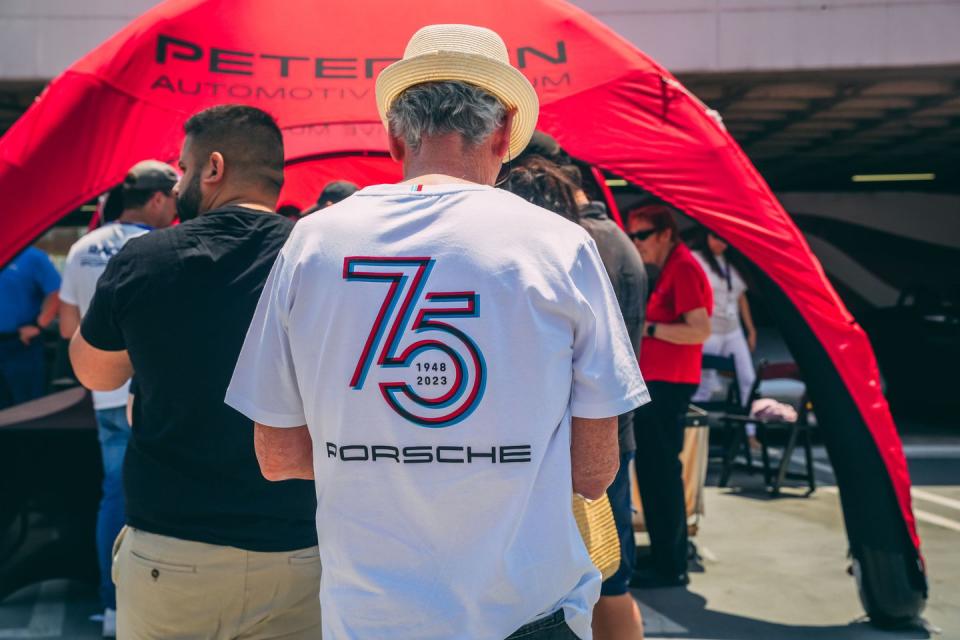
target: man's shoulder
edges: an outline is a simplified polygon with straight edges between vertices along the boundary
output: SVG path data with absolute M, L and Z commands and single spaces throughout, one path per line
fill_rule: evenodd
M 122 271 L 130 275 L 145 275 L 151 272 L 162 272 L 167 271 L 178 262 L 178 255 L 175 249 L 183 232 L 178 230 L 180 225 L 144 233 L 127 239 L 113 256 L 109 259 L 108 269 L 115 273 Z
M 255 223 L 261 240 L 261 247 L 264 254 L 276 254 L 288 239 L 293 232 L 297 225 L 294 222 L 283 216 L 278 214 L 260 214 Z
M 551 245 L 557 246 L 564 244 L 579 246 L 589 242 L 589 235 L 582 226 L 554 212 L 534 204 L 517 195 L 502 189 L 494 189 L 489 192 L 490 211 L 496 211 L 501 217 L 501 221 L 509 225 L 508 229 L 531 231 L 527 240 L 534 241 L 539 240 Z
M 619 235 L 618 232 L 623 233 L 622 229 L 611 219 L 605 216 L 586 215 L 580 218 L 580 224 L 595 238 L 594 234 Z
M 181 237 L 187 238 L 192 235 L 210 233 L 218 234 L 224 232 L 231 233 L 235 232 L 244 235 L 253 230 L 259 233 L 289 235 L 294 227 L 294 222 L 279 214 L 242 207 L 226 207 L 204 214 L 183 224 L 169 228 L 179 230 Z
M 123 244 L 123 250 L 119 255 L 139 255 L 143 257 L 149 256 L 153 254 L 162 254 L 169 245 L 172 240 L 182 233 L 178 228 L 183 225 L 179 225 L 141 234 L 130 238 Z
M 109 245 L 119 247 L 124 245 L 129 239 L 138 235 L 146 233 L 145 229 L 137 229 L 138 233 L 131 233 L 119 229 L 119 225 L 107 224 L 92 230 L 88 232 L 74 242 L 67 256 L 81 254 L 103 246 Z
M 541 216 L 552 221 L 556 220 L 560 223 L 570 223 L 567 219 L 562 216 L 537 205 L 511 192 L 501 188 L 496 188 L 486 191 L 478 192 L 478 198 L 486 197 L 497 203 L 502 207 L 510 210 L 524 213 L 530 215 Z
M 272 232 L 289 235 L 296 226 L 295 222 L 280 214 L 268 214 L 264 216 L 263 224 L 265 228 Z
M 50 261 L 46 253 L 42 250 L 36 247 L 30 246 L 25 249 L 16 260 L 24 264 L 32 264 L 45 263 Z
M 38 248 L 30 246 L 16 260 L 22 269 L 32 277 L 38 279 L 53 273 L 57 273 L 56 268 L 48 254 L 44 251 Z
M 601 254 L 615 256 L 618 263 L 618 268 L 642 272 L 646 271 L 639 253 L 627 234 L 611 219 L 607 218 L 603 219 L 591 218 L 580 221 L 584 227 L 597 244 Z

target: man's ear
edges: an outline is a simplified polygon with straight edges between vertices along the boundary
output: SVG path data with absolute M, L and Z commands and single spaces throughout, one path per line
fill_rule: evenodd
M 388 145 L 391 158 L 395 161 L 401 163 L 404 161 L 406 153 L 406 149 L 404 141 L 399 137 L 394 135 L 388 131 Z
M 154 210 L 160 209 L 163 205 L 164 201 L 167 196 L 161 191 L 156 191 L 151 197 L 147 204 L 152 205 Z
M 204 171 L 202 175 L 202 181 L 211 184 L 216 184 L 224 181 L 225 171 L 225 163 L 223 155 L 219 152 L 215 151 L 210 154 Z
M 516 110 L 511 108 L 506 114 L 503 125 L 494 132 L 494 141 L 493 152 L 501 159 L 506 158 L 509 151 L 511 136 Z

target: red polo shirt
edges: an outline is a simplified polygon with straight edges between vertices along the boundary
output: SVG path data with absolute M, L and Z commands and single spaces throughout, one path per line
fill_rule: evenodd
M 713 313 L 713 293 L 707 277 L 699 264 L 685 245 L 679 242 L 667 259 L 646 307 L 646 322 L 670 324 L 681 321 L 683 314 L 699 307 L 705 307 L 709 316 Z M 645 380 L 699 385 L 701 374 L 702 345 L 682 345 L 643 336 L 639 366 Z

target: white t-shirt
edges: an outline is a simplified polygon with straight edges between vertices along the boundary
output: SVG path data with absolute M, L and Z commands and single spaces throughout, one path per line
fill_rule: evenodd
M 711 333 L 715 335 L 722 335 L 741 329 L 739 307 L 739 300 L 741 296 L 747 289 L 746 284 L 736 269 L 722 256 L 715 256 L 719 266 L 725 275 L 718 274 L 711 268 L 706 259 L 699 250 L 692 253 L 702 267 L 704 272 L 709 280 L 714 296 L 714 309 L 711 318 Z
M 329 638 L 502 639 L 523 625 L 563 608 L 568 624 L 580 638 L 589 638 L 591 609 L 599 596 L 600 576 L 591 563 L 571 512 L 571 416 L 594 418 L 617 416 L 649 400 L 613 291 L 592 239 L 580 227 L 504 191 L 473 184 L 372 186 L 298 224 L 274 266 L 251 324 L 225 401 L 257 422 L 277 427 L 310 426 L 318 500 L 317 522 L 322 563 L 323 636 Z
M 84 235 L 73 245 L 68 253 L 64 266 L 59 297 L 61 301 L 78 307 L 82 318 L 86 312 L 95 292 L 98 279 L 105 269 L 108 262 L 130 239 L 149 232 L 149 228 L 141 225 L 122 223 L 109 223 Z M 93 391 L 94 406 L 97 410 L 126 406 L 129 385 L 129 381 L 117 389 L 105 392 Z

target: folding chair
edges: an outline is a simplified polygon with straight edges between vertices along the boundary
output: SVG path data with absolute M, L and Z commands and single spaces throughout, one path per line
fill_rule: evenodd
M 773 496 L 777 496 L 785 479 L 805 480 L 809 488 L 807 496 L 816 491 L 810 431 L 814 428 L 809 419 L 812 405 L 805 391 L 801 397 L 797 420 L 793 422 L 771 419 L 758 418 L 750 415 L 752 402 L 760 397 L 759 389 L 762 382 L 776 380 L 793 380 L 803 382 L 798 366 L 793 362 L 771 363 L 762 360 L 757 371 L 757 377 L 750 392 L 748 404 L 739 415 L 725 415 L 722 420 L 730 423 L 741 424 L 753 423 L 757 425 L 757 434 L 761 447 L 764 481 Z M 786 441 L 779 455 L 780 459 L 775 474 L 770 461 L 771 440 L 770 435 L 773 430 L 786 430 Z M 789 472 L 789 466 L 798 442 L 802 445 L 805 456 L 805 473 Z

